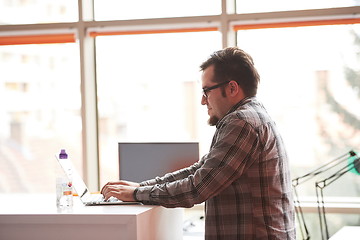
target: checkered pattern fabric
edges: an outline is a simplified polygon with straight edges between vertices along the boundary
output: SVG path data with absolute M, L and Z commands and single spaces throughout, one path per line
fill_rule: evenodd
M 205 240 L 220 239 L 228 240 L 237 239 L 251 240 L 272 239 L 295 239 L 295 224 L 290 172 L 287 154 L 283 142 L 275 124 L 271 119 L 263 106 L 256 98 L 252 97 L 244 99 L 230 110 L 228 114 L 218 122 L 211 146 L 210 151 L 192 166 L 148 181 L 142 182 L 140 187 L 136 189 L 134 195 L 137 200 L 145 203 L 156 204 L 168 207 L 191 207 L 195 204 L 205 202 Z

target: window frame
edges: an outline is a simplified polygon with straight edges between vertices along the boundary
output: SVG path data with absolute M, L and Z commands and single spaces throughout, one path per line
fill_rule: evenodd
M 185 17 L 104 21 L 94 21 L 94 0 L 78 0 L 78 11 L 79 18 L 77 22 L 37 24 L 0 25 L 0 45 L 21 44 L 32 44 L 73 41 L 79 41 L 81 84 L 83 138 L 83 166 L 84 178 L 91 190 L 95 191 L 100 188 L 99 178 L 100 174 L 99 158 L 97 96 L 96 81 L 95 40 L 96 36 L 127 34 L 143 34 L 198 31 L 219 31 L 222 36 L 222 46 L 224 47 L 236 45 L 236 31 L 243 29 L 255 29 L 275 27 L 295 27 L 304 24 L 311 26 L 319 24 L 323 25 L 360 23 L 360 6 L 320 9 L 283 11 L 275 12 L 238 14 L 234 13 L 236 0 L 221 0 L 221 14 L 217 15 Z M 348 212 L 348 208 L 343 208 L 343 213 Z M 24 42 L 24 36 L 29 37 Z

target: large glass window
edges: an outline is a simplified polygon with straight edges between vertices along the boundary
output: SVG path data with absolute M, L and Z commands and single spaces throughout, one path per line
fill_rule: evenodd
M 80 171 L 84 160 L 87 179 L 95 179 L 98 175 L 96 159 L 86 160 L 82 155 L 82 146 L 87 154 L 98 153 L 94 146 L 98 144 L 100 149 L 100 185 L 118 177 L 117 141 L 199 141 L 201 155 L 207 152 L 214 130 L 208 126 L 206 109 L 200 105 L 201 90 L 199 64 L 212 52 L 227 44 L 220 41 L 232 42 L 231 36 L 220 36 L 235 23 L 252 17 L 240 13 L 254 13 L 269 12 L 266 17 L 279 16 L 274 11 L 333 8 L 325 18 L 330 19 L 340 14 L 345 17 L 356 17 L 358 9 L 345 7 L 360 5 L 360 0 L 272 1 L 255 0 L 251 1 L 240 0 L 228 1 L 215 0 L 183 1 L 145 0 L 119 1 L 4 0 L 0 2 L 0 35 L 4 37 L 0 48 L 0 163 L 3 167 L 0 176 L 0 192 L 48 192 L 54 190 L 53 177 L 54 154 L 61 148 L 66 148 Z M 254 58 L 262 77 L 259 95 L 279 125 L 289 150 L 294 177 L 304 174 L 315 167 L 352 149 L 359 151 L 359 77 L 359 25 L 307 27 L 237 31 L 237 41 L 239 46 L 249 52 Z M 90 89 L 96 77 L 86 74 L 93 74 L 91 47 L 87 48 L 89 35 L 80 33 L 111 29 L 117 30 L 126 28 L 129 33 L 141 29 L 147 32 L 164 27 L 169 21 L 162 18 L 181 17 L 179 26 L 172 21 L 170 27 L 193 30 L 204 26 L 200 16 L 212 15 L 210 26 L 216 26 L 222 31 L 206 32 L 150 34 L 96 37 L 97 100 L 98 104 L 98 130 L 95 124 L 82 133 L 82 121 L 94 123 L 96 117 L 85 110 L 81 116 L 81 93 L 86 101 L 93 97 L 94 93 L 80 92 L 80 72 L 84 73 L 83 92 Z M 355 183 L 359 177 L 349 173 L 325 193 L 331 196 L 358 196 L 360 191 Z M 46 35 L 69 31 L 74 32 L 79 43 L 34 45 L 40 42 L 48 43 Z M 93 9 L 96 21 L 83 20 L 85 24 L 79 24 L 78 6 L 85 3 L 82 16 L 92 16 Z M 221 16 L 221 10 L 224 3 L 230 11 L 235 5 L 237 15 Z M 315 196 L 312 182 L 303 187 L 302 195 Z M 317 20 L 316 11 L 310 11 L 307 20 Z M 66 37 L 57 41 L 57 35 L 55 42 L 67 42 Z M 9 42 L 6 38 L 9 34 L 15 37 Z M 94 137 L 99 130 L 99 143 Z M 128 19 L 142 19 L 137 21 L 121 21 Z M 93 181 L 91 189 L 98 187 Z M 87 63 L 80 65 L 80 58 Z M 94 2 L 94 8 L 86 8 Z M 347 188 L 335 187 L 347 184 Z
M 0 192 L 24 192 L 28 193 L 55 192 L 55 171 L 56 163 L 55 154 L 59 152 L 61 148 L 66 148 L 80 172 L 82 166 L 81 121 L 81 104 L 78 47 L 74 42 L 70 44 L 26 45 L 0 46 L 0 66 L 1 70 L 0 87 L 0 164 L 1 168 L 0 181 Z
M 360 151 L 360 115 L 358 110 L 360 103 L 360 58 L 360 25 L 343 25 L 341 26 L 329 26 L 275 29 L 249 30 L 238 32 L 238 46 L 250 53 L 253 57 L 261 76 L 261 81 L 258 96 L 267 108 L 279 127 L 288 149 L 293 178 L 302 176 L 351 150 Z M 359 175 L 349 172 L 323 189 L 325 203 L 329 201 L 347 201 L 345 197 L 359 197 Z M 316 193 L 315 182 L 324 180 L 332 175 L 335 170 L 330 170 L 296 187 L 301 202 L 308 200 L 316 201 Z M 308 225 L 312 226 L 311 235 L 318 239 L 320 231 L 318 215 L 313 214 L 306 214 L 305 219 Z M 331 235 L 340 228 L 347 217 L 343 215 L 336 215 L 336 220 L 331 223 Z M 346 224 L 359 225 L 357 219 Z M 266 41 L 254 41 L 254 39 L 266 39 Z M 342 167 L 348 163 L 345 158 L 343 163 Z
M 73 1 L 67 0 L 68 1 L 58 0 L 2 0 L 0 3 L 0 25 L 5 24 L 19 24 L 42 23 L 65 22 L 78 21 L 78 6 L 77 1 Z
M 359 151 L 360 141 L 360 115 L 358 109 L 360 102 L 359 88 L 360 66 L 359 52 L 360 25 L 344 25 L 340 26 L 329 26 L 238 31 L 238 46 L 246 50 L 252 55 L 261 75 L 261 83 L 259 91 L 259 97 L 265 104 L 278 124 L 286 141 L 291 160 L 293 177 L 300 176 L 321 165 L 351 150 Z M 345 192 L 355 197 L 360 190 L 355 178 L 349 182 L 347 189 L 339 188 L 330 195 L 344 196 Z M 305 194 L 315 196 L 314 185 L 309 185 Z M 264 41 L 254 43 L 254 39 L 267 39 Z
M 154 0 L 150 1 L 146 0 L 129 0 L 125 1 L 111 0 L 105 1 L 99 0 L 95 0 L 95 20 L 115 20 L 138 19 L 156 18 L 175 17 L 194 16 L 213 15 L 221 13 L 221 0 L 195 0 L 197 1 L 189 0 L 176 1 L 160 0 Z
M 342 1 L 334 0 L 296 0 L 298 1 L 281 0 L 236 0 L 236 13 L 244 13 L 267 12 L 277 11 L 298 10 L 312 9 L 331 8 L 340 7 L 359 6 L 360 4 L 360 0 L 340 0 Z
M 322 16 L 328 20 L 340 15 L 346 17 L 355 18 L 359 12 L 360 0 L 317 0 L 291 1 L 235 0 L 229 1 L 215 0 L 175 1 L 157 0 L 107 1 L 39 0 L 1 0 L 0 5 L 0 42 L 9 46 L 0 46 L 0 193 L 21 192 L 35 193 L 55 191 L 54 169 L 57 165 L 54 155 L 63 147 L 67 150 L 79 171 L 85 170 L 85 180 L 93 191 L 108 181 L 118 179 L 118 155 L 117 142 L 123 141 L 200 141 L 200 156 L 207 152 L 215 129 L 207 125 L 207 112 L 205 107 L 200 105 L 201 89 L 199 65 L 209 54 L 233 41 L 231 32 L 228 36 L 221 36 L 234 24 L 242 24 L 250 20 L 252 15 L 241 13 L 256 13 L 267 12 L 264 20 L 258 13 L 260 23 L 279 15 L 275 11 L 294 11 L 295 15 L 289 14 L 289 21 L 298 21 L 298 10 L 328 8 L 329 16 Z M 259 96 L 279 126 L 289 151 L 293 178 L 302 175 L 350 150 L 360 151 L 360 118 L 358 107 L 360 102 L 359 25 L 307 27 L 237 31 L 237 44 L 253 56 L 262 78 L 259 92 Z M 96 37 L 96 62 L 88 38 L 97 34 L 81 34 L 115 30 L 129 34 L 140 29 L 153 33 L 171 23 L 170 28 L 195 30 L 204 27 L 203 19 L 211 19 L 210 26 L 216 26 L 220 31 L 208 32 L 149 34 Z M 325 197 L 359 197 L 359 175 L 349 172 L 324 192 Z M 331 223 L 332 233 L 345 224 L 360 225 L 352 218 L 348 220 L 336 213 L 335 221 Z M 301 197 L 313 199 L 315 194 L 314 183 L 310 181 L 298 189 Z M 97 143 L 99 147 L 100 186 L 97 186 L 98 172 L 96 159 L 83 157 L 82 152 L 94 157 L 97 153 Z M 312 218 L 311 224 L 316 231 L 318 223 L 316 214 L 306 214 Z M 314 16 L 308 16 L 307 21 L 318 20 L 317 11 L 307 11 Z M 75 40 L 70 36 L 61 33 L 75 33 L 78 43 L 66 43 Z M 79 19 L 78 8 L 83 4 L 82 15 L 86 19 Z M 98 101 L 98 122 L 95 113 L 94 101 Z M 221 15 L 225 3 L 230 15 Z M 86 106 L 81 112 L 81 98 Z M 89 123 L 83 132 L 82 122 Z M 166 18 L 187 17 L 171 21 Z M 88 19 L 95 14 L 95 21 Z M 61 43 L 36 45 L 51 42 Z M 98 132 L 100 141 L 95 137 Z M 97 87 L 97 96 L 93 91 Z M 80 89 L 80 78 L 83 84 Z
M 99 106 L 99 121 L 101 176 L 103 182 L 118 178 L 118 153 L 117 142 L 122 141 L 148 141 L 152 142 L 175 141 L 200 141 L 199 135 L 208 136 L 202 132 L 209 132 L 206 126 L 206 113 L 201 111 L 200 97 L 201 90 L 199 65 L 216 49 L 221 48 L 221 35 L 217 32 L 200 32 L 196 33 L 156 34 L 102 37 L 96 37 L 97 48 L 98 100 Z M 207 141 L 211 140 L 211 136 Z

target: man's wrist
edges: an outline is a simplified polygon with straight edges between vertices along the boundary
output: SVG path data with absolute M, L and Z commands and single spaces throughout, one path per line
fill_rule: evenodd
M 138 188 L 135 188 L 133 193 L 133 197 L 135 201 L 139 201 L 138 200 L 136 196 L 137 191 L 138 193 Z

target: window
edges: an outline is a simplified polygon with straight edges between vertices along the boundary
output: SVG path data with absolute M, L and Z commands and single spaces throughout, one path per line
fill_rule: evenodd
M 138 19 L 161 18 L 175 17 L 194 16 L 199 16 L 221 14 L 221 0 L 198 0 L 194 1 L 190 0 L 175 1 L 159 0 L 147 1 L 149 0 L 129 0 L 125 1 L 109 0 L 107 1 L 95 0 L 95 20 L 117 20 Z
M 360 102 L 360 73 L 359 54 L 360 24 L 352 25 L 324 26 L 270 29 L 250 30 L 238 31 L 238 45 L 250 53 L 253 57 L 261 76 L 261 81 L 258 96 L 265 105 L 280 129 L 288 150 L 293 178 L 302 176 L 351 150 L 359 151 L 360 141 L 360 115 L 358 109 Z M 349 172 L 323 189 L 325 203 L 331 201 L 348 201 L 349 197 L 358 197 L 352 202 L 359 202 L 359 175 Z M 323 180 L 331 176 L 335 172 L 331 170 L 297 186 L 297 191 L 301 202 L 310 200 L 316 202 L 316 193 L 315 182 Z M 328 222 L 331 236 L 344 225 L 358 225 L 358 219 L 350 215 L 328 213 L 326 217 Z M 319 214 L 305 213 L 304 218 L 312 240 L 321 238 L 319 226 Z M 267 39 L 263 42 L 254 42 L 254 39 Z M 298 230 L 298 238 L 303 239 L 300 234 Z
M 77 52 L 78 45 L 74 43 L 66 44 L 0 46 L 0 66 L 2 74 L 0 81 L 0 162 L 2 168 L 0 178 L 0 192 L 27 192 L 31 193 L 48 192 L 55 192 L 55 182 L 54 178 L 56 163 L 55 154 L 59 152 L 61 147 L 67 149 L 78 169 L 82 170 L 81 122 L 80 81 L 79 60 Z
M 175 33 L 132 35 L 97 37 L 96 41 L 97 51 L 98 95 L 101 177 L 102 182 L 106 183 L 109 179 L 117 179 L 119 175 L 117 166 L 118 162 L 118 147 L 117 142 L 122 141 L 149 142 L 184 141 L 199 141 L 199 134 L 206 126 L 205 113 L 200 117 L 201 99 L 200 72 L 199 66 L 212 51 L 221 47 L 220 36 L 219 32 L 197 32 L 193 33 Z
M 294 10 L 317 9 L 328 8 L 343 7 L 358 6 L 360 5 L 360 1 L 356 0 L 344 0 L 340 1 L 336 0 L 298 0 L 296 1 L 280 0 L 236 0 L 236 13 L 249 13 L 264 12 L 281 11 Z
M 360 145 L 360 116 L 356 108 L 360 104 L 359 83 L 355 78 L 359 71 L 359 60 L 356 56 L 359 52 L 360 25 L 340 25 L 338 26 L 327 26 L 254 30 L 238 31 L 238 45 L 249 52 L 253 57 L 261 76 L 259 96 L 265 104 L 280 128 L 288 148 L 294 177 L 300 176 L 340 155 L 352 149 L 356 151 Z M 347 194 L 355 195 L 359 190 L 353 177 L 346 190 Z M 307 195 L 315 196 L 314 185 L 307 187 Z M 266 39 L 266 42 L 254 44 L 254 39 Z M 339 188 L 334 194 L 339 195 Z
M 77 21 L 78 17 L 77 1 L 48 0 L 35 1 L 35 0 L 8 0 L 4 1 L 0 1 L 0 25 L 9 24 L 22 24 L 39 23 L 43 23 L 66 22 Z
M 214 130 L 208 126 L 206 109 L 200 105 L 201 91 L 199 64 L 214 51 L 226 46 L 237 45 L 251 54 L 261 75 L 259 96 L 279 126 L 289 151 L 293 177 L 301 175 L 351 149 L 360 151 L 359 102 L 359 29 L 360 0 L 275 1 L 245 0 L 148 1 L 144 0 L 118 1 L 5 0 L 0 2 L 0 147 L 0 193 L 19 192 L 55 192 L 54 174 L 56 162 L 54 155 L 62 148 L 66 149 L 92 191 L 96 191 L 107 181 L 116 179 L 118 175 L 117 141 L 200 141 L 200 155 L 207 153 Z M 331 197 L 359 197 L 358 176 L 349 172 L 324 193 Z M 330 228 L 335 232 L 344 224 L 360 224 L 349 214 L 336 214 Z M 304 184 L 300 190 L 303 196 L 314 196 L 313 186 Z M 313 229 L 318 229 L 317 214 L 307 213 Z M 236 25 L 259 26 L 257 30 L 239 30 Z M 340 17 L 343 25 L 335 25 Z
M 311 1 L 226 1 L 222 0 L 178 1 L 115 1 L 7 0 L 0 3 L 0 130 L 0 192 L 51 192 L 55 190 L 53 170 L 56 162 L 54 156 L 62 147 L 67 150 L 92 191 L 97 191 L 103 183 L 117 177 L 117 141 L 199 141 L 201 155 L 207 152 L 215 128 L 207 127 L 207 112 L 200 104 L 201 91 L 199 65 L 210 53 L 223 47 L 237 44 L 252 55 L 261 75 L 259 96 L 279 126 L 289 150 L 294 177 L 303 174 L 317 166 L 351 149 L 359 151 L 359 67 L 359 24 L 360 2 L 356 0 L 334 1 L 323 0 Z M 327 192 L 328 196 L 359 197 L 358 176 L 349 174 L 340 180 Z M 307 196 L 314 196 L 313 187 L 304 186 L 301 193 Z M 257 26 L 263 29 L 239 30 L 237 25 Z M 304 27 L 301 21 L 306 21 L 308 27 Z

